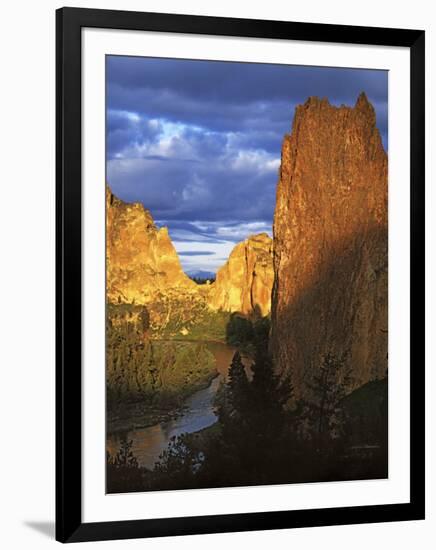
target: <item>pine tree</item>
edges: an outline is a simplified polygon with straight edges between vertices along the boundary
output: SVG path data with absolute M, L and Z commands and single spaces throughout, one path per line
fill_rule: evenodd
M 246 410 L 248 399 L 249 385 L 247 375 L 239 351 L 236 351 L 233 357 L 228 373 L 228 381 L 229 403 L 233 410 L 233 414 L 240 416 L 246 414 Z
M 264 410 L 281 410 L 286 403 L 292 396 L 293 390 L 289 376 L 282 380 L 275 373 L 272 359 L 266 348 L 257 348 L 254 363 L 252 367 L 253 375 L 252 385 L 256 407 L 260 407 Z
M 241 443 L 248 435 L 250 424 L 250 386 L 240 354 L 237 350 L 233 357 L 228 373 L 228 378 L 226 384 L 221 388 L 217 397 L 218 407 L 218 417 L 223 430 L 224 441 L 234 450 L 230 451 L 239 455 L 239 447 Z
M 273 361 L 265 346 L 257 346 L 254 363 L 252 367 L 253 377 L 251 385 L 252 389 L 252 397 L 251 408 L 253 421 L 258 437 L 266 439 L 274 438 L 281 432 L 284 421 L 284 405 L 291 399 L 293 392 L 290 376 L 281 379 L 274 371 Z
M 328 352 L 323 358 L 319 371 L 314 377 L 309 387 L 312 392 L 312 398 L 306 402 L 306 407 L 312 420 L 314 432 L 319 435 L 329 433 L 337 422 L 340 416 L 340 402 L 345 396 L 351 381 L 349 371 L 346 367 L 346 354 L 339 358 Z

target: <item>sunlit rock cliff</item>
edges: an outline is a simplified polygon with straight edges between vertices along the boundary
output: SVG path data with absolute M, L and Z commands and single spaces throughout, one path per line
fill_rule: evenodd
M 210 306 L 215 309 L 246 314 L 256 312 L 262 315 L 269 314 L 271 306 L 271 293 L 274 277 L 272 255 L 272 240 L 265 232 L 257 235 L 250 236 L 247 240 L 237 244 L 232 251 L 226 263 L 218 270 L 209 300 Z
M 152 322 L 161 327 L 179 318 L 179 326 L 190 318 L 190 313 L 208 307 L 213 310 L 250 314 L 256 311 L 263 315 L 269 314 L 271 305 L 271 292 L 273 281 L 272 240 L 266 233 L 252 236 L 245 241 L 236 245 L 225 265 L 218 271 L 216 281 L 213 285 L 198 285 L 183 272 L 178 256 L 166 228 L 157 228 L 149 211 L 138 203 L 127 203 L 117 198 L 107 186 L 106 191 L 107 241 L 106 245 L 107 263 L 107 299 L 112 303 L 152 304 L 150 311 Z
M 275 279 L 272 302 L 272 349 L 277 367 L 282 373 L 291 371 L 297 399 L 309 391 L 311 381 L 325 355 L 329 353 L 346 360 L 352 375 L 352 386 L 356 387 L 372 379 L 383 377 L 387 371 L 388 279 L 387 158 L 376 124 L 375 112 L 365 95 L 361 93 L 354 107 L 333 107 L 326 99 L 310 98 L 296 109 L 291 134 L 284 137 L 274 220 L 274 265 Z
M 176 251 L 165 227 L 159 229 L 155 225 L 150 212 L 138 203 L 126 203 L 111 193 L 110 189 L 106 186 L 106 215 L 107 297 L 109 302 L 146 304 L 155 299 L 158 292 L 166 293 L 172 289 L 195 292 L 197 286 L 183 271 Z

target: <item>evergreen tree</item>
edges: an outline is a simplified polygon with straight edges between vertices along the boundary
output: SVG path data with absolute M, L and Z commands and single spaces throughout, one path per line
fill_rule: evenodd
M 253 325 L 251 321 L 243 317 L 238 314 L 233 314 L 230 319 L 226 327 L 226 341 L 229 345 L 238 346 L 245 346 L 253 341 Z
M 281 432 L 284 422 L 284 406 L 292 396 L 293 392 L 290 376 L 281 379 L 274 371 L 273 361 L 266 347 L 262 345 L 258 345 L 256 351 L 254 364 L 252 365 L 253 377 L 251 385 L 252 391 L 252 397 L 251 408 L 253 421 L 258 438 L 267 440 L 276 438 Z
M 228 373 L 228 383 L 229 401 L 233 411 L 233 415 L 242 416 L 247 413 L 247 409 L 249 386 L 247 375 L 239 351 L 236 351 L 233 357 Z
M 346 354 L 338 357 L 328 352 L 323 358 L 319 371 L 313 378 L 313 381 L 308 385 L 313 395 L 305 404 L 309 416 L 312 421 L 314 433 L 321 437 L 322 434 L 333 435 L 333 429 L 339 430 L 342 421 L 340 404 L 346 394 L 351 382 L 350 371 L 346 367 Z
M 216 400 L 218 407 L 218 417 L 225 433 L 231 440 L 234 436 L 239 431 L 245 423 L 247 419 L 250 387 L 240 353 L 236 350 L 229 368 L 227 381 L 218 392 Z
M 252 369 L 253 373 L 252 386 L 256 406 L 269 411 L 281 411 L 286 402 L 292 397 L 293 391 L 290 376 L 285 377 L 282 381 L 274 371 L 273 362 L 268 350 L 263 347 L 258 346 L 256 350 L 255 359 Z
M 271 323 L 269 317 L 259 317 L 253 324 L 253 340 L 255 344 L 255 348 L 260 348 L 267 349 L 268 347 L 270 328 Z

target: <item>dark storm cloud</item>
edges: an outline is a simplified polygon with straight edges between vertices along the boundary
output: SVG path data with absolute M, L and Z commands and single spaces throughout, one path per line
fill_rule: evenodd
M 193 171 L 191 164 L 175 160 L 171 162 L 151 161 L 147 159 L 111 160 L 108 167 L 108 178 L 114 192 L 128 201 L 135 202 L 143 201 L 157 219 L 176 220 L 230 221 L 237 220 L 272 220 L 275 198 L 275 188 L 277 177 L 277 170 L 259 172 L 257 165 L 235 168 L 227 167 L 224 162 L 211 166 L 207 161 L 196 164 Z
M 171 237 L 175 243 L 207 243 L 217 249 L 224 243 L 234 243 L 254 231 L 271 231 L 281 147 L 284 134 L 290 132 L 295 107 L 311 96 L 327 97 L 332 104 L 353 105 L 361 91 L 365 91 L 376 111 L 378 125 L 384 143 L 387 148 L 387 72 L 381 71 L 220 62 L 114 57 L 107 60 L 107 179 L 114 192 L 126 201 L 142 201 L 156 219 L 169 226 Z M 183 254 L 188 262 L 189 250 Z M 217 251 L 213 261 L 219 261 Z
M 195 100 L 200 97 L 204 100 L 221 103 L 242 103 L 257 101 L 265 101 L 288 100 L 290 95 L 298 101 L 304 101 L 308 96 L 317 95 L 333 98 L 337 101 L 348 102 L 351 95 L 356 96 L 363 89 L 367 89 L 373 100 L 386 100 L 386 74 L 382 71 L 351 69 L 247 63 L 222 62 L 131 57 L 131 58 L 112 56 L 108 58 L 108 76 L 109 90 L 114 85 L 125 90 L 147 90 L 171 93 L 177 91 L 177 95 Z
M 365 91 L 371 102 L 387 107 L 387 72 L 371 70 L 241 63 L 116 57 L 108 57 L 108 102 L 113 109 L 125 109 L 127 105 L 132 109 L 143 114 L 198 124 L 216 130 L 235 130 L 242 124 L 250 128 L 258 122 L 283 122 L 289 129 L 294 106 L 303 102 L 310 96 L 328 97 L 332 103 L 353 105 L 361 91 Z M 278 111 L 270 108 L 282 103 Z M 290 115 L 283 120 L 283 114 L 286 110 Z

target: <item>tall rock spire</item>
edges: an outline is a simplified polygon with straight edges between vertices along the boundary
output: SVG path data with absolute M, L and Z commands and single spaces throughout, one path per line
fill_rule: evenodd
M 327 353 L 346 358 L 355 387 L 375 378 L 384 376 L 387 368 L 387 308 L 388 302 L 387 279 L 388 268 L 387 159 L 376 124 L 375 111 L 363 92 L 353 107 L 334 107 L 325 99 L 312 97 L 296 108 L 291 134 L 284 137 L 274 220 L 274 267 L 275 279 L 272 301 L 272 348 L 278 370 L 285 373 L 291 370 L 297 399 L 310 391 L 311 380 Z

